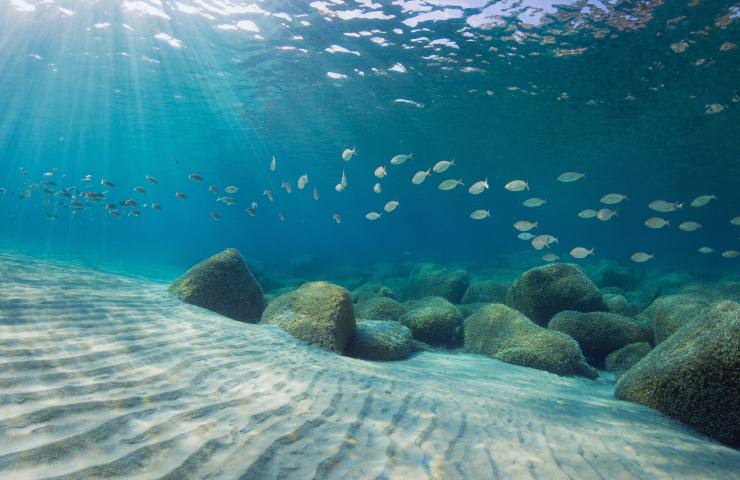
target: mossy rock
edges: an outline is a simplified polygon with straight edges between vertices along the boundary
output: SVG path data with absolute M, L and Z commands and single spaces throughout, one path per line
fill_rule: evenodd
M 406 290 L 406 298 L 418 299 L 435 296 L 444 298 L 453 304 L 460 303 L 460 302 L 468 287 L 469 283 L 469 274 L 463 269 L 455 269 L 433 264 L 424 263 L 416 266 L 410 274 L 409 280 Z
M 606 312 L 589 312 L 585 313 L 573 311 L 563 311 L 554 316 L 547 325 L 549 329 L 556 330 L 568 335 L 576 340 L 589 363 L 597 367 L 603 368 L 606 356 L 624 346 L 636 342 L 647 341 L 651 338 L 649 331 L 629 318 L 617 314 Z
M 646 405 L 692 426 L 702 432 L 736 448 L 740 446 L 740 305 L 732 301 L 724 301 L 712 305 L 683 326 L 644 357 L 621 377 L 616 386 L 615 393 L 617 398 Z
M 625 372 L 651 351 L 652 347 L 649 342 L 635 342 L 627 345 L 609 354 L 605 360 L 605 368 L 607 371 L 618 372 Z
M 606 311 L 607 307 L 604 303 L 600 292 L 594 283 L 588 278 L 580 267 L 574 264 L 553 263 L 528 270 L 517 278 L 507 296 L 507 303 L 521 312 L 527 317 L 539 325 L 546 326 L 550 319 L 559 312 L 567 310 L 572 310 L 584 312 L 601 311 Z
M 624 295 L 615 293 L 603 293 L 602 298 L 609 312 L 630 317 L 634 316 L 637 312 L 635 306 L 631 305 L 628 300 Z
M 357 325 L 356 333 L 349 341 L 346 350 L 347 355 L 363 359 L 384 361 L 393 360 L 401 360 L 407 358 L 414 349 L 413 339 L 410 329 L 396 321 L 372 320 L 360 320 Z
M 359 286 L 352 291 L 352 298 L 355 303 L 359 303 L 363 301 L 378 297 L 387 297 L 396 300 L 398 299 L 396 292 L 381 283 L 375 282 L 368 282 Z
M 325 349 L 341 353 L 355 332 L 356 326 L 351 297 L 348 291 L 341 287 L 327 282 L 308 282 L 295 290 L 275 298 L 267 307 L 262 316 L 261 322 L 277 325 L 291 335 L 299 339 L 319 346 Z
M 579 345 L 574 339 L 562 333 L 540 327 L 521 313 L 503 304 L 489 304 L 483 306 L 465 320 L 464 333 L 464 345 L 466 351 L 483 354 L 504 362 L 547 371 L 561 375 L 568 375 L 581 372 L 590 378 L 595 378 L 596 371 L 586 365 Z
M 417 301 L 409 302 L 407 312 L 398 320 L 410 329 L 414 338 L 434 346 L 441 345 L 451 347 L 459 344 L 461 337 L 462 315 L 456 307 L 442 297 L 430 297 Z
M 703 296 L 695 294 L 676 294 L 674 295 L 666 295 L 656 298 L 650 306 L 643 312 L 639 315 L 645 323 L 649 323 L 653 331 L 655 345 L 659 344 L 668 338 L 682 326 L 701 315 L 710 303 Z
M 233 248 L 229 248 L 195 265 L 179 278 L 169 287 L 169 291 L 185 302 L 210 310 L 230 318 L 244 322 L 255 323 L 259 321 L 264 305 L 264 300 L 262 288 L 249 269 L 239 251 Z
M 511 284 L 492 280 L 474 281 L 469 285 L 462 298 L 461 304 L 478 303 L 504 303 L 507 290 Z
M 398 321 L 402 315 L 406 312 L 406 308 L 399 302 L 389 297 L 372 297 L 356 304 L 354 308 L 356 318 L 375 320 L 385 320 Z

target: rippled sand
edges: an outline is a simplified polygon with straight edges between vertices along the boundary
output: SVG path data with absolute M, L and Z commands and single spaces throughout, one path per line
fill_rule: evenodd
M 245 479 L 476 478 L 607 479 L 628 478 L 730 478 L 740 470 L 740 452 L 719 445 L 646 408 L 614 400 L 610 382 L 561 377 L 476 356 L 424 353 L 399 363 L 373 363 L 337 356 L 297 342 L 274 327 L 242 324 L 181 303 L 167 295 L 165 285 L 11 255 L 0 256 L 0 478 L 241 478 Z

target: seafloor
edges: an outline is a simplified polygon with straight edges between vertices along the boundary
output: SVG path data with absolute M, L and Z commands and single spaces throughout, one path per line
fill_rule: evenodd
M 178 301 L 166 292 L 166 285 L 8 253 L 0 257 L 0 478 L 284 478 L 307 479 L 459 478 L 618 479 L 622 478 L 735 479 L 740 471 L 740 453 L 703 436 L 647 407 L 614 399 L 614 379 L 605 373 L 597 380 L 559 376 L 470 354 L 425 352 L 399 362 L 370 362 L 341 356 L 304 344 L 273 326 L 240 323 Z

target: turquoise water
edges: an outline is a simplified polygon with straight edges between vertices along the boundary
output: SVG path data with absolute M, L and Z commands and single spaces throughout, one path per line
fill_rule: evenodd
M 537 232 L 555 235 L 560 242 L 549 249 L 565 260 L 573 247 L 595 248 L 595 258 L 625 261 L 637 250 L 656 255 L 645 267 L 735 269 L 737 260 L 720 257 L 722 251 L 737 250 L 739 229 L 729 221 L 740 213 L 738 118 L 738 6 L 732 2 L 602 3 L 557 8 L 541 0 L 513 7 L 488 1 L 368 2 L 195 2 L 37 2 L 12 0 L 0 10 L 0 96 L 4 108 L 0 123 L 0 207 L 3 246 L 33 253 L 69 256 L 166 276 L 223 247 L 236 246 L 249 257 L 277 266 L 305 254 L 329 263 L 364 265 L 372 262 L 428 259 L 483 264 L 500 262 L 519 252 L 536 263 L 541 255 L 511 227 L 516 220 L 539 221 Z M 579 210 L 605 207 L 598 198 L 612 192 L 628 195 L 611 221 L 577 218 Z M 101 202 L 87 202 L 75 214 L 61 188 L 107 193 Z M 414 173 L 454 157 L 456 166 L 415 186 L 410 181 Z M 142 215 L 109 216 L 103 205 L 135 198 Z M 648 202 L 658 199 L 685 203 L 682 210 L 664 215 L 647 209 Z M 390 200 L 400 201 L 398 209 L 373 222 L 364 218 Z M 650 231 L 642 222 L 655 214 L 670 219 L 673 227 Z M 228 184 L 240 187 L 233 207 L 215 202 Z M 503 185 L 514 178 L 529 181 L 530 192 L 506 192 Z M 585 172 L 586 178 L 570 185 L 555 181 L 563 171 Z M 477 197 L 465 191 L 472 182 L 488 178 L 491 188 Z M 375 167 L 389 166 L 380 194 L 373 193 Z M 436 186 L 446 178 L 462 179 L 466 186 L 445 193 Z M 707 206 L 691 209 L 688 202 L 704 193 L 719 197 Z M 400 166 L 388 165 L 394 154 L 414 152 L 413 159 Z M 520 204 L 531 196 L 548 200 L 541 208 L 525 208 Z M 473 222 L 470 211 L 489 208 L 493 218 Z M 703 226 L 696 232 L 679 231 L 678 224 L 691 219 Z M 339 194 L 333 189 L 345 169 L 349 187 Z M 359 155 L 344 163 L 341 152 L 355 146 Z M 295 182 L 306 172 L 309 186 L 299 192 Z M 244 211 L 254 200 L 258 204 L 254 218 Z M 290 195 L 279 188 L 283 179 L 293 185 Z M 274 204 L 261 194 L 267 188 L 275 194 Z M 202 174 L 203 182 L 188 181 L 190 173 Z M 711 255 L 696 252 L 702 245 L 715 249 Z M 143 180 L 146 174 L 158 178 L 157 186 Z M 110 189 L 99 183 L 104 177 L 116 185 Z M 145 196 L 132 191 L 137 185 L 146 188 Z M 141 206 L 160 203 L 161 212 Z M 187 194 L 187 202 L 174 197 L 177 191 Z M 220 188 L 217 196 L 208 191 L 209 184 Z M 274 154 L 278 170 L 268 170 Z

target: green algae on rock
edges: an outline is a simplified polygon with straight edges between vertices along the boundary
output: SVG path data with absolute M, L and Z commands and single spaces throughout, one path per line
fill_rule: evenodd
M 668 338 L 682 326 L 699 316 L 708 307 L 710 303 L 705 297 L 695 294 L 676 294 L 674 295 L 666 295 L 656 298 L 650 306 L 638 316 L 643 322 L 651 325 L 653 331 L 655 345 L 659 344 Z
M 530 269 L 518 277 L 507 294 L 507 304 L 520 311 L 527 317 L 539 325 L 546 326 L 550 319 L 559 312 L 566 310 L 572 310 L 586 312 L 607 310 L 600 292 L 594 283 L 588 278 L 580 267 L 574 264 L 556 263 Z
M 387 320 L 398 321 L 402 315 L 406 312 L 406 308 L 399 302 L 389 297 L 384 297 L 372 297 L 357 303 L 354 308 L 356 318 L 375 320 Z
M 409 281 L 407 287 L 406 298 L 419 299 L 427 297 L 442 297 L 452 303 L 460 303 L 460 302 L 468 287 L 469 283 L 469 277 L 468 272 L 462 269 L 449 268 L 440 265 L 423 263 L 416 266 L 410 274 Z
M 460 303 L 464 304 L 475 303 L 505 303 L 507 289 L 511 286 L 507 283 L 493 280 L 482 280 L 471 282 L 462 298 Z
M 348 291 L 341 287 L 327 282 L 320 281 L 306 283 L 294 291 L 282 295 L 274 299 L 267 307 L 262 316 L 261 322 L 277 325 L 291 335 L 299 339 L 319 346 L 325 349 L 341 353 L 356 330 L 356 326 L 351 297 Z
M 264 300 L 262 288 L 249 269 L 239 251 L 233 248 L 229 248 L 204 260 L 193 267 L 180 277 L 170 286 L 169 291 L 185 302 L 210 310 L 236 320 L 251 323 L 258 322 L 264 306 Z
M 460 331 L 462 324 L 462 315 L 456 307 L 442 297 L 430 297 L 408 303 L 408 312 L 401 316 L 399 321 L 410 329 L 414 338 L 434 346 L 442 345 L 451 347 L 459 344 L 461 339 Z
M 649 342 L 637 342 L 626 345 L 619 349 L 614 351 L 608 355 L 605 360 L 605 370 L 613 372 L 625 372 L 651 351 L 652 347 Z
M 712 305 L 701 314 L 684 325 L 639 361 L 622 376 L 616 385 L 615 394 L 617 398 L 643 404 L 688 424 L 702 432 L 734 447 L 740 446 L 740 305 L 732 301 L 724 301 Z
M 590 378 L 594 378 L 596 372 L 584 365 L 583 355 L 577 342 L 566 334 L 540 327 L 518 311 L 502 304 L 489 304 L 483 306 L 465 320 L 464 333 L 464 346 L 467 351 L 484 354 L 504 362 L 538 369 L 561 375 L 566 375 L 582 372 Z
M 350 340 L 346 348 L 346 355 L 368 360 L 400 360 L 408 357 L 414 349 L 413 339 L 409 328 L 395 321 L 373 320 L 363 320 L 358 322 L 355 334 Z

